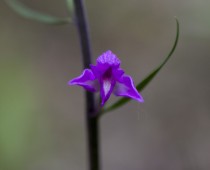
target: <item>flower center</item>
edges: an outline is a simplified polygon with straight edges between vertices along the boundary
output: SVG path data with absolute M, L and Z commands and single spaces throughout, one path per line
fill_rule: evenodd
M 103 75 L 103 79 L 111 79 L 112 77 L 112 68 L 110 66 L 105 72 Z
M 113 78 L 112 73 L 112 69 L 110 66 L 104 73 L 102 77 L 103 85 L 104 93 L 105 97 L 109 92 L 111 88 L 112 82 L 112 76 Z

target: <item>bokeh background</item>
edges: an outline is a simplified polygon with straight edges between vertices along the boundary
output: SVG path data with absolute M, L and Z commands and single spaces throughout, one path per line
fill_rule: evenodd
M 86 0 L 90 26 L 94 60 L 103 52 L 109 49 L 116 53 L 122 61 L 122 66 L 128 74 L 132 75 L 136 84 L 140 81 L 156 66 L 163 60 L 173 45 L 176 29 L 174 16 L 178 16 L 180 23 L 180 39 L 177 49 L 172 58 L 148 87 L 142 93 L 145 100 L 144 105 L 133 101 L 121 108 L 106 115 L 100 120 L 102 166 L 103 170 L 210 170 L 210 78 L 209 74 L 210 68 L 210 1 L 206 0 L 122 0 Z M 72 24 L 61 26 L 51 26 L 21 18 L 17 15 L 1 0 L 0 5 L 0 170 L 82 170 L 87 169 L 87 157 L 84 106 L 84 90 L 78 87 L 67 87 L 68 80 L 80 74 L 82 69 L 81 54 L 76 27 Z M 69 16 L 65 1 L 37 0 L 20 0 L 28 6 L 34 9 L 54 15 L 61 16 Z M 109 104 L 116 99 L 113 95 Z

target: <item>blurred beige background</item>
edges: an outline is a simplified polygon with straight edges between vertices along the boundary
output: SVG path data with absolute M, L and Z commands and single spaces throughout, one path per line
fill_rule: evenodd
M 102 170 L 210 170 L 210 78 L 209 74 L 210 64 L 210 1 L 206 0 L 157 0 L 105 0 L 101 1 L 91 0 L 86 0 L 87 7 L 91 30 L 94 60 L 103 52 L 109 49 L 116 53 L 122 61 L 122 66 L 128 74 L 132 75 L 136 84 L 144 78 L 155 66 L 159 64 L 168 53 L 173 44 L 176 30 L 174 16 L 178 16 L 181 31 L 179 44 L 172 58 L 150 85 L 146 88 L 142 94 L 145 100 L 144 105 L 133 101 L 120 109 L 109 113 L 103 117 L 100 123 L 101 127 Z M 72 24 L 64 26 L 51 26 L 32 21 L 26 20 L 18 16 L 0 0 L 0 140 L 0 170 L 87 170 L 84 105 L 84 90 L 80 88 L 67 86 L 68 80 L 80 74 L 82 69 L 81 55 L 77 32 L 76 28 Z M 31 8 L 59 16 L 68 16 L 65 1 L 37 0 L 20 0 Z M 113 96 L 109 103 L 117 99 Z

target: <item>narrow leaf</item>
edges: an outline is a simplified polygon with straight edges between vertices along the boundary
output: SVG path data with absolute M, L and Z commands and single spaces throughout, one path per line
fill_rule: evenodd
M 143 81 L 136 86 L 137 90 L 140 92 L 145 88 L 163 67 L 167 62 L 170 58 L 174 52 L 176 48 L 178 42 L 179 36 L 179 23 L 177 18 L 175 16 L 176 22 L 176 36 L 173 47 L 172 48 L 167 56 L 163 62 L 156 68 L 145 78 L 144 77 Z M 130 101 L 132 99 L 128 98 L 122 98 L 120 99 L 112 105 L 107 107 L 108 108 L 103 109 L 99 115 L 100 116 L 104 114 L 106 112 L 111 111 L 118 108 L 123 105 Z
M 72 12 L 74 8 L 73 0 L 66 0 L 68 10 L 70 11 L 68 12 Z
M 64 18 L 56 17 L 46 14 L 41 13 L 33 10 L 29 8 L 17 0 L 5 0 L 5 1 L 9 7 L 13 9 L 16 13 L 23 17 L 27 19 L 31 19 L 37 21 L 47 24 L 58 25 L 66 24 L 70 22 L 72 20 L 69 18 Z

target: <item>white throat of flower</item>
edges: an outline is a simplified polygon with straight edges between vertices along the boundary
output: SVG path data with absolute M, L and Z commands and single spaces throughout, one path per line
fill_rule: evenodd
M 111 88 L 111 81 L 109 80 L 104 80 L 103 83 L 104 95 L 106 96 L 110 90 Z

